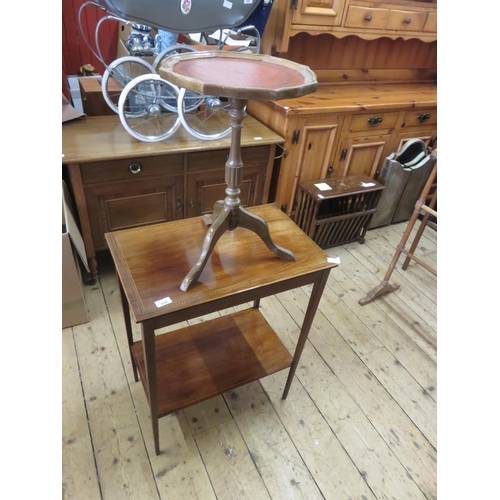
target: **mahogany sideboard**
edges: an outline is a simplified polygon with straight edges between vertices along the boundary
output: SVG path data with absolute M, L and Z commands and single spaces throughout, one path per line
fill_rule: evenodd
M 62 124 L 62 163 L 67 166 L 70 184 L 75 199 L 92 280 L 97 278 L 96 252 L 107 249 L 107 244 L 104 236 L 107 232 L 203 215 L 211 212 L 216 201 L 225 197 L 225 162 L 229 152 L 230 136 L 219 140 L 201 141 L 193 137 L 181 127 L 173 136 L 164 141 L 153 143 L 141 142 L 130 136 L 120 123 L 119 116 L 94 116 Z M 244 167 L 240 198 L 243 206 L 253 206 L 267 203 L 274 160 L 279 155 L 276 146 L 283 143 L 283 138 L 247 114 L 244 123 L 241 141 Z
M 268 204 L 248 209 L 267 222 L 273 241 L 296 254 L 296 262 L 278 259 L 254 232 L 238 227 L 223 234 L 195 285 L 186 292 L 179 290 L 186 272 L 196 263 L 207 230 L 200 217 L 112 232 L 106 236 L 119 280 L 124 317 L 135 381 L 141 380 L 149 402 L 156 455 L 160 453 L 158 419 L 206 399 L 287 368 L 289 372 L 282 397 L 286 399 L 325 285 L 331 269 L 337 266 L 305 233 L 274 205 Z M 259 310 L 259 299 L 308 284 L 313 285 L 295 350 L 289 353 Z M 194 325 L 155 335 L 156 331 L 171 325 L 235 306 L 252 302 L 253 306 Z M 132 332 L 132 321 L 140 325 L 142 340 L 134 342 Z

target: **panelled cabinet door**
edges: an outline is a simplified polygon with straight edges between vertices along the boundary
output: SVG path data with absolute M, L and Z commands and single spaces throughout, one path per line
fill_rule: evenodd
M 422 140 L 425 143 L 426 147 L 429 147 L 433 149 L 437 149 L 437 130 L 421 130 L 401 133 L 397 135 L 394 152 L 398 151 L 408 140 L 417 138 Z
M 341 149 L 338 160 L 338 167 L 334 169 L 334 176 L 338 176 L 342 177 L 348 175 L 363 174 L 371 177 L 375 177 L 379 165 L 386 150 L 386 146 L 391 138 L 391 134 L 375 136 L 361 137 L 348 139 Z
M 291 146 L 290 168 L 288 170 L 289 176 L 295 176 L 290 180 L 293 187 L 287 192 L 291 193 L 291 198 L 286 200 L 287 208 L 286 213 L 289 215 L 294 211 L 296 202 L 295 197 L 299 183 L 306 181 L 325 178 L 331 176 L 333 169 L 333 156 L 337 145 L 339 133 L 339 129 L 343 119 L 336 116 L 327 116 L 323 117 L 315 117 L 299 120 L 298 130 L 300 131 L 298 144 Z M 296 169 L 291 167 L 296 165 Z
M 104 236 L 106 232 L 131 228 L 154 223 L 166 222 L 184 218 L 183 183 L 183 176 L 157 178 L 153 180 L 152 178 L 130 182 L 118 182 L 114 184 L 103 184 L 86 187 L 85 191 L 95 250 L 102 250 L 107 248 Z
M 227 187 L 225 180 L 225 173 L 222 169 L 187 175 L 187 217 L 194 217 L 208 214 L 213 212 L 214 205 L 217 201 L 222 200 L 226 197 L 225 191 Z M 242 206 L 246 207 L 260 204 L 263 196 L 263 189 L 266 172 L 266 165 L 259 166 L 243 166 L 243 178 L 239 186 L 241 192 L 239 196 Z
M 329 26 L 340 26 L 344 5 L 346 0 L 292 0 L 291 4 L 292 12 L 292 24 Z
M 222 149 L 213 151 L 195 152 L 190 154 L 187 161 L 186 202 L 186 217 L 193 217 L 212 213 L 215 202 L 222 200 L 226 197 L 226 191 L 225 164 L 229 156 L 229 149 Z M 267 146 L 242 147 L 241 153 L 243 165 L 242 172 L 242 180 L 239 186 L 241 192 L 239 196 L 242 207 L 258 205 L 263 203 L 266 180 L 270 162 L 271 148 L 274 154 L 274 148 Z

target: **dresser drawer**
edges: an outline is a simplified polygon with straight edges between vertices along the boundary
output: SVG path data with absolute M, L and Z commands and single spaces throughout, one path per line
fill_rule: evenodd
M 184 155 L 182 154 L 169 155 L 150 157 L 142 157 L 127 159 L 96 162 L 81 164 L 82 178 L 84 184 L 103 182 L 129 180 L 138 180 L 147 177 L 161 175 L 183 175 Z
M 437 111 L 434 107 L 433 109 L 421 110 L 415 110 L 407 111 L 404 116 L 403 124 L 404 127 L 408 127 L 433 125 L 437 125 Z
M 372 8 L 357 6 L 350 6 L 347 15 L 344 26 L 350 28 L 384 29 L 386 25 L 389 14 L 389 10 L 380 8 Z
M 229 153 L 229 149 L 220 149 L 222 150 L 208 151 L 188 154 L 188 164 L 187 169 L 189 173 L 218 169 L 224 170 L 225 164 L 228 158 Z M 245 147 L 241 148 L 242 159 L 244 166 L 257 165 L 267 165 L 269 158 L 269 146 L 257 146 L 255 147 Z
M 424 26 L 422 31 L 427 32 L 431 32 L 436 33 L 437 31 L 437 13 L 428 13 L 427 16 Z
M 397 112 L 392 112 L 390 113 L 375 113 L 354 115 L 351 122 L 350 131 L 352 132 L 373 130 L 376 129 L 378 130 L 394 128 L 397 124 L 399 113 Z
M 397 10 L 390 10 L 388 21 L 385 29 L 391 30 L 406 31 L 421 31 L 424 25 L 426 14 L 425 12 L 420 12 Z

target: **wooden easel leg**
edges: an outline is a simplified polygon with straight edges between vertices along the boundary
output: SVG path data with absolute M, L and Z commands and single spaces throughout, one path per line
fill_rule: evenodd
M 229 229 L 231 217 L 231 209 L 223 206 L 217 218 L 210 226 L 205 237 L 201 254 L 197 262 L 190 271 L 181 284 L 180 288 L 182 291 L 186 291 L 195 283 L 202 272 L 210 255 L 218 240 L 225 231 Z
M 252 213 L 240 206 L 238 216 L 238 226 L 250 230 L 257 234 L 274 254 L 281 259 L 287 261 L 296 261 L 296 257 L 294 253 L 274 243 L 270 235 L 269 227 L 264 219 Z
M 437 162 L 436 162 L 419 199 L 416 202 L 414 210 L 403 235 L 394 255 L 390 265 L 382 282 L 364 297 L 359 300 L 358 303 L 363 306 L 369 303 L 383 294 L 392 292 L 398 289 L 400 285 L 390 285 L 389 280 L 400 256 L 403 251 L 406 253 L 405 246 L 407 242 L 420 213 L 422 208 L 425 204 L 426 198 L 437 175 Z M 436 192 L 431 203 L 435 203 L 437 192 Z M 429 210 L 428 206 L 423 208 Z
M 401 285 L 391 285 L 386 281 L 384 280 L 376 287 L 363 298 L 362 298 L 357 302 L 362 306 L 367 304 L 371 302 L 380 296 L 384 294 L 392 292 L 398 289 Z
M 394 255 L 390 265 L 382 282 L 364 297 L 359 300 L 358 303 L 363 306 L 371 302 L 376 298 L 386 293 L 392 292 L 398 289 L 400 285 L 389 285 L 389 280 L 400 256 L 405 246 L 411 232 L 420 212 L 421 207 L 425 200 L 424 198 L 420 198 L 417 202 L 409 222 Z
M 426 212 L 421 222 L 418 230 L 410 248 L 409 253 L 404 262 L 401 269 L 406 270 L 409 264 L 412 259 L 410 255 L 413 255 L 414 254 L 418 244 L 426 226 L 428 221 L 431 214 L 428 212 Z M 436 203 L 437 197 L 437 189 L 429 204 L 429 208 L 434 209 Z

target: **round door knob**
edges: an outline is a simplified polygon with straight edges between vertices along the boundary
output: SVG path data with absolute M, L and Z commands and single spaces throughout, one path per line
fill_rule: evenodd
M 411 23 L 411 18 L 406 18 L 404 21 L 404 23 L 409 24 Z
M 142 168 L 140 163 L 130 163 L 128 167 L 129 171 L 133 174 L 137 174 L 141 171 L 141 167 Z
M 372 16 L 371 15 L 367 15 L 365 18 L 366 21 L 369 22 L 372 20 Z

